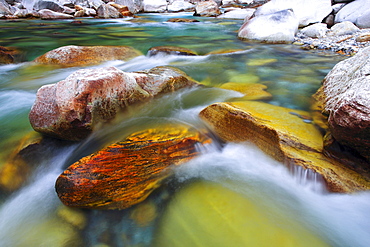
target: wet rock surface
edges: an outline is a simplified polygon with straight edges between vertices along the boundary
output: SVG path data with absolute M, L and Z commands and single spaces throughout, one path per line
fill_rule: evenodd
M 83 158 L 69 167 L 59 177 L 56 182 L 56 190 L 59 197 L 65 205 L 74 207 L 108 209 L 124 209 L 136 204 L 146 199 L 152 191 L 159 187 L 165 178 L 169 176 L 171 172 L 170 166 L 183 164 L 200 153 L 197 149 L 197 145 L 202 145 L 210 142 L 210 139 L 196 131 L 184 126 L 161 126 L 155 129 L 150 129 L 134 133 L 121 142 L 113 144 L 89 156 Z
M 125 46 L 80 46 L 70 45 L 68 46 L 64 46 L 50 51 L 38 57 L 33 61 L 39 64 L 51 65 L 55 65 L 65 67 L 85 66 L 98 64 L 105 61 L 114 60 L 129 60 L 142 54 L 137 50 L 131 47 Z
M 327 117 L 330 132 L 334 139 L 344 146 L 347 146 L 355 150 L 370 163 L 370 128 L 370 100 L 370 81 L 369 77 L 370 73 L 370 48 L 365 48 L 358 53 L 353 57 L 345 60 L 337 64 L 325 78 L 322 86 L 316 94 L 315 97 L 321 105 L 322 111 Z
M 197 83 L 180 70 L 169 67 L 156 67 L 150 70 L 130 73 L 124 72 L 114 67 L 105 67 L 107 68 L 89 69 L 82 69 L 75 72 L 62 81 L 55 84 L 45 85 L 38 90 L 36 100 L 30 112 L 29 117 L 32 127 L 38 132 L 58 138 L 66 140 L 78 141 L 88 136 L 93 130 L 98 123 L 106 122 L 114 119 L 117 114 L 129 105 L 136 103 L 145 101 L 159 94 L 171 92 L 181 88 L 196 86 Z
M 262 150 L 277 160 L 289 165 L 298 165 L 306 169 L 310 169 L 322 175 L 327 184 L 328 189 L 333 192 L 350 192 L 370 189 L 370 179 L 354 171 L 342 164 L 326 157 L 323 153 L 323 138 L 321 133 L 312 123 L 309 113 L 276 106 L 260 102 L 246 102 L 218 103 L 209 106 L 200 113 L 200 117 L 210 126 L 221 139 L 228 142 L 240 142 L 249 141 L 255 144 Z

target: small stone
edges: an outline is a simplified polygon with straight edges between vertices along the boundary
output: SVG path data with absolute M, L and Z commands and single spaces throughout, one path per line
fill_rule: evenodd
M 360 34 L 360 35 L 356 37 L 356 42 L 366 42 L 370 41 L 370 33 L 366 33 L 364 34 Z

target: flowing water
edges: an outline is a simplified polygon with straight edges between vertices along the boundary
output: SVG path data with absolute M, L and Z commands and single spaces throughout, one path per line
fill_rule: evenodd
M 80 210 L 70 209 L 62 205 L 54 190 L 54 183 L 59 174 L 73 162 L 107 144 L 116 141 L 133 132 L 159 123 L 182 122 L 203 130 L 204 126 L 197 116 L 200 110 L 214 102 L 234 100 L 241 97 L 240 93 L 217 88 L 227 82 L 264 84 L 273 96 L 267 103 L 308 111 L 312 94 L 316 91 L 325 75 L 336 63 L 345 58 L 332 54 L 321 54 L 303 50 L 291 45 L 270 45 L 240 41 L 236 37 L 236 32 L 242 21 L 205 18 L 198 18 L 199 23 L 173 23 L 165 22 L 172 17 L 183 17 L 194 18 L 189 13 L 171 15 L 143 15 L 139 18 L 114 20 L 80 19 L 83 22 L 26 20 L 0 22 L 0 45 L 16 47 L 23 52 L 17 64 L 0 66 L 0 165 L 5 164 L 23 137 L 33 131 L 28 121 L 28 113 L 36 97 L 36 90 L 43 85 L 60 81 L 79 68 L 60 69 L 48 67 L 34 66 L 30 61 L 49 50 L 65 45 L 129 45 L 145 54 L 130 61 L 111 61 L 98 66 L 114 66 L 126 72 L 142 70 L 161 65 L 169 65 L 179 68 L 208 88 L 186 89 L 153 100 L 150 105 L 136 109 L 129 109 L 129 113 L 119 118 L 114 125 L 105 126 L 81 143 L 50 144 L 44 151 L 35 154 L 34 164 L 23 187 L 11 193 L 2 193 L 0 197 L 0 246 L 208 246 L 310 246 L 317 241 L 323 246 L 370 246 L 370 193 L 366 192 L 349 195 L 327 193 L 318 174 L 298 168 L 289 169 L 268 157 L 251 144 L 220 144 L 215 137 L 213 145 L 201 147 L 203 155 L 176 169 L 173 178 L 149 197 L 145 202 L 126 210 L 116 211 Z M 145 56 L 148 48 L 160 45 L 182 46 L 196 51 L 200 56 Z M 256 231 L 248 245 L 244 237 L 249 232 Z M 228 53 L 207 54 L 217 50 L 234 50 Z M 265 217 L 269 223 L 258 229 Z M 209 199 L 198 205 L 207 195 Z M 244 215 L 254 210 L 256 214 Z

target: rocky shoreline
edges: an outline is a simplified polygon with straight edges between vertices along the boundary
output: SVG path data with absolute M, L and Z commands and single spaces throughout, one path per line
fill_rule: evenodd
M 237 37 L 244 39 L 275 43 L 291 43 L 302 46 L 303 49 L 310 49 L 334 52 L 346 55 L 353 55 L 361 49 L 370 46 L 370 16 L 364 9 L 370 4 L 363 0 L 337 0 L 313 1 L 308 4 L 303 1 L 259 0 L 209 0 L 205 1 L 197 0 L 173 0 L 169 1 L 163 0 L 150 1 L 140 0 L 131 1 L 125 0 L 54 0 L 34 0 L 30 1 L 20 0 L 0 0 L 0 19 L 40 18 L 45 20 L 62 19 L 72 19 L 84 17 L 105 18 L 122 18 L 133 17 L 137 14 L 144 13 L 160 13 L 193 12 L 195 16 L 235 19 L 244 19 L 245 23 L 240 29 Z M 349 32 L 346 25 L 343 30 L 336 31 L 333 35 L 331 29 L 341 22 L 349 22 L 354 24 Z M 310 34 L 303 32 L 308 27 Z M 292 12 L 285 12 L 289 8 Z M 245 26 L 250 28 L 245 31 Z M 299 23 L 299 28 L 295 23 Z

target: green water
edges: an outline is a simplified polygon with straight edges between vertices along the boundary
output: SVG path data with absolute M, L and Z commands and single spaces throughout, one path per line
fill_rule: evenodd
M 12 21 L 0 20 L 0 45 L 16 47 L 22 52 L 15 65 L 0 65 L 0 164 L 5 163 L 21 138 L 33 130 L 28 121 L 28 113 L 35 99 L 37 89 L 43 85 L 60 81 L 79 68 L 57 68 L 34 66 L 31 61 L 49 50 L 66 45 L 119 45 L 132 46 L 144 54 L 130 61 L 112 61 L 93 67 L 114 66 L 128 72 L 166 65 L 177 67 L 208 87 L 181 91 L 155 100 L 148 106 L 131 112 L 130 119 L 124 118 L 119 124 L 103 129 L 88 140 L 75 144 L 52 144 L 45 150 L 37 154 L 39 162 L 35 165 L 24 186 L 11 194 L 2 193 L 0 199 L 0 246 L 151 246 L 171 240 L 175 242 L 176 238 L 173 234 L 181 234 L 182 229 L 186 229 L 186 236 L 196 236 L 196 243 L 215 243 L 224 231 L 230 231 L 230 221 L 236 218 L 243 206 L 235 207 L 231 218 L 220 209 L 233 211 L 233 205 L 222 201 L 209 208 L 217 217 L 216 221 L 204 216 L 205 224 L 222 224 L 222 219 L 229 223 L 224 226 L 214 227 L 204 235 L 198 233 L 202 230 L 202 217 L 199 212 L 206 213 L 209 202 L 196 206 L 189 216 L 190 224 L 198 224 L 196 233 L 191 231 L 192 227 L 177 214 L 168 213 L 167 204 L 176 208 L 186 206 L 181 198 L 171 202 L 174 193 L 193 180 L 209 180 L 231 189 L 232 193 L 215 187 L 215 194 L 225 201 L 229 194 L 233 197 L 232 201 L 253 208 L 263 205 L 257 213 L 266 212 L 266 216 L 256 217 L 256 224 L 261 220 L 274 223 L 268 227 L 273 232 L 284 232 L 285 237 L 279 238 L 275 246 L 284 246 L 283 242 L 293 234 L 308 236 L 316 241 L 333 246 L 347 246 L 353 242 L 364 247 L 369 235 L 364 230 L 368 225 L 369 194 L 354 196 L 330 196 L 311 191 L 300 184 L 278 164 L 251 147 L 227 144 L 225 148 L 218 147 L 188 168 L 176 175 L 175 179 L 155 193 L 145 203 L 127 210 L 117 211 L 71 210 L 60 203 L 54 191 L 54 183 L 57 176 L 73 161 L 96 150 L 101 145 L 114 141 L 117 137 L 158 122 L 179 121 L 196 126 L 201 123 L 196 114 L 202 109 L 213 102 L 233 100 L 241 96 L 237 93 L 219 89 L 222 84 L 232 82 L 244 84 L 257 83 L 265 85 L 272 98 L 265 101 L 269 103 L 296 109 L 309 110 L 313 94 L 319 87 L 322 80 L 334 65 L 345 58 L 335 54 L 301 50 L 297 45 L 270 45 L 238 40 L 236 34 L 243 21 L 194 17 L 186 13 L 173 15 L 165 14 L 140 15 L 139 18 L 114 20 L 80 19 L 81 23 L 74 23 L 70 20 L 62 21 L 20 20 Z M 151 47 L 164 45 L 186 47 L 200 55 L 191 57 L 161 56 L 152 57 L 144 56 Z M 200 22 L 195 23 L 170 23 L 165 21 L 173 17 L 197 18 Z M 242 219 L 238 224 L 223 240 L 227 241 L 242 233 L 244 224 Z M 235 50 L 231 53 L 206 55 L 217 50 Z M 142 226 L 137 218 L 155 219 Z M 255 247 L 266 236 L 255 236 Z M 299 224 L 299 230 L 286 231 Z M 275 222 L 286 217 L 281 226 Z M 294 243 L 304 241 L 295 236 Z M 234 196 L 235 190 L 242 198 Z M 244 213 L 239 213 L 243 217 L 249 217 Z

